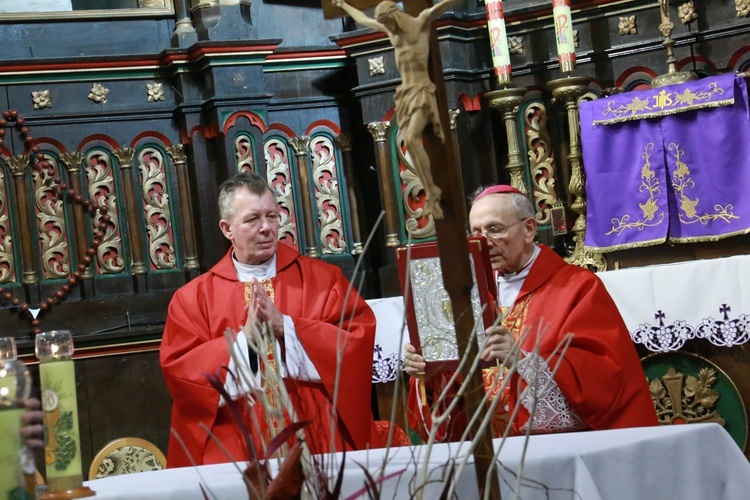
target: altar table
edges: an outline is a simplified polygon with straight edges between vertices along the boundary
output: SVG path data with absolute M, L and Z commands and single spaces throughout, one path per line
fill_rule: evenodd
M 516 476 L 524 445 L 524 437 L 508 438 L 500 452 L 502 499 L 520 498 L 525 499 L 617 500 L 622 499 L 737 500 L 750 498 L 750 464 L 725 430 L 716 423 L 699 424 L 533 436 L 528 442 L 520 490 L 516 490 Z M 231 463 L 117 476 L 86 482 L 99 499 L 151 499 L 202 500 L 201 483 L 208 493 L 208 498 L 225 499 L 248 498 L 239 470 Z M 410 498 L 414 488 L 413 481 L 425 462 L 435 478 L 449 460 L 466 455 L 466 443 L 437 444 L 427 458 L 425 446 L 394 448 L 389 451 L 385 474 L 404 471 L 401 475 L 384 481 L 382 498 Z M 342 498 L 349 498 L 363 487 L 364 473 L 358 464 L 366 465 L 373 476 L 383 464 L 385 449 L 346 453 Z M 469 464 L 457 481 L 458 498 L 467 499 L 478 498 L 473 466 Z M 425 489 L 424 499 L 438 498 L 443 486 L 436 482 Z M 496 450 L 501 440 L 494 440 Z

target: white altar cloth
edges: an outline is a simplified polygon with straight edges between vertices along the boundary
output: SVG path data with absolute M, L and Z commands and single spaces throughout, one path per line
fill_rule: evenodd
M 523 488 L 514 495 L 515 478 L 525 439 L 518 437 L 507 440 L 500 454 L 502 495 L 505 500 L 514 498 L 535 499 L 617 500 L 621 499 L 738 500 L 747 498 L 750 491 L 750 464 L 726 431 L 715 423 L 534 436 L 530 440 L 525 459 Z M 203 483 L 209 498 L 226 499 L 248 498 L 239 472 L 232 463 L 117 476 L 86 482 L 97 494 L 98 499 L 148 499 L 203 500 L 199 484 Z M 386 474 L 406 469 L 400 479 L 392 478 L 383 482 L 382 498 L 409 498 L 413 487 L 412 480 L 425 459 L 426 447 L 418 446 L 391 449 Z M 363 487 L 363 472 L 356 462 L 367 466 L 373 475 L 382 463 L 384 450 L 348 452 L 341 498 L 349 498 Z M 464 454 L 457 443 L 435 446 L 428 460 L 430 470 L 437 471 L 451 459 Z M 473 468 L 470 464 L 458 480 L 458 498 L 478 498 Z M 434 484 L 426 488 L 424 498 L 438 498 L 443 484 Z
M 750 282 L 743 277 L 750 276 L 750 255 L 740 255 L 730 257 L 624 269 L 597 273 L 615 302 L 634 341 L 656 352 L 666 352 L 678 349 L 689 339 L 704 339 L 718 346 L 727 347 L 744 344 L 750 340 Z

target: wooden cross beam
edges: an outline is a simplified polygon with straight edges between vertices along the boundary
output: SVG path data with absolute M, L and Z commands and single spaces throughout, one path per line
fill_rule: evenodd
M 427 127 L 423 133 L 423 143 L 429 157 L 434 181 L 442 191 L 440 204 L 444 215 L 443 219 L 435 219 L 436 233 L 444 286 L 451 300 L 459 353 L 462 358 L 474 359 L 479 355 L 477 342 L 471 342 L 474 320 L 471 298 L 473 283 L 466 233 L 467 215 L 460 171 L 454 144 L 449 135 L 443 143 L 434 134 L 431 127 Z M 480 495 L 499 500 L 501 496 L 496 471 L 489 482 L 489 492 L 485 492 L 487 477 L 492 465 L 494 455 L 491 430 L 488 425 L 480 436 L 479 421 L 469 429 L 471 438 L 478 440 L 474 451 L 475 468 Z M 444 131 L 450 131 L 450 124 L 440 50 L 435 24 L 431 28 L 429 70 L 430 77 L 435 86 L 441 126 Z M 483 401 L 484 385 L 481 370 L 476 370 L 469 380 L 468 374 L 470 363 L 465 363 L 462 375 L 469 382 L 468 391 L 464 397 L 469 416 L 481 411 L 483 415 L 488 409 Z M 405 0 L 404 11 L 415 17 L 424 9 L 432 6 L 431 0 Z
M 444 285 L 451 301 L 459 354 L 463 358 L 474 359 L 479 355 L 477 342 L 470 342 L 474 325 L 471 292 L 473 281 L 465 228 L 467 217 L 460 173 L 455 148 L 450 136 L 443 142 L 435 135 L 431 126 L 427 126 L 422 135 L 423 145 L 429 158 L 434 182 L 442 191 L 440 204 L 444 217 L 435 219 L 437 240 Z M 480 434 L 481 417 L 469 430 L 471 438 L 476 441 L 474 457 L 478 488 L 481 495 L 500 500 L 500 490 L 496 472 L 488 479 L 494 456 L 491 431 L 489 426 Z M 450 127 L 441 58 L 436 29 L 433 23 L 430 34 L 429 63 L 429 77 L 436 87 L 436 96 L 442 130 L 449 131 Z M 469 385 L 464 401 L 470 415 L 474 415 L 481 411 L 483 416 L 488 410 L 483 401 L 484 387 L 481 369 L 469 377 L 470 363 L 464 363 L 462 377 Z M 404 0 L 404 12 L 414 17 L 433 5 L 431 0 Z M 343 16 L 344 12 L 331 4 L 331 0 L 321 0 L 326 18 Z M 349 4 L 361 10 L 376 6 L 381 0 L 346 0 Z M 490 486 L 485 492 L 485 484 Z

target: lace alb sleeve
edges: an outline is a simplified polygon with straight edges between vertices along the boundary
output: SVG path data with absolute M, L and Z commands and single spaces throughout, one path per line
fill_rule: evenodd
M 529 387 L 520 402 L 532 416 L 526 424 L 521 428 L 522 433 L 527 430 L 528 425 L 531 425 L 532 433 L 552 433 L 585 430 L 587 426 L 571 407 L 554 378 L 546 361 L 539 355 L 535 353 L 523 353 L 524 357 L 518 368 L 518 373 L 527 383 Z M 537 399 L 535 407 L 533 401 Z

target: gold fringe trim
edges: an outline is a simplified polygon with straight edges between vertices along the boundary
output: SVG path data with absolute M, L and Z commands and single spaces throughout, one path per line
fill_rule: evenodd
M 593 125 L 608 125 L 630 121 L 666 116 L 694 110 L 698 109 L 713 108 L 731 105 L 735 102 L 735 98 L 725 99 L 725 100 L 709 102 L 700 104 L 686 106 L 681 108 L 669 110 L 651 112 L 623 117 L 604 120 L 594 120 Z
M 720 235 L 710 236 L 691 237 L 679 238 L 670 238 L 667 240 L 671 243 L 681 243 L 704 242 L 714 242 L 723 239 L 739 235 L 750 234 L 750 227 L 745 229 L 736 231 Z
M 666 236 L 658 239 L 638 242 L 628 243 L 623 244 L 604 247 L 596 247 L 584 245 L 584 249 L 601 253 L 607 252 L 611 252 L 635 248 L 639 248 L 658 245 L 666 242 L 667 240 Z

